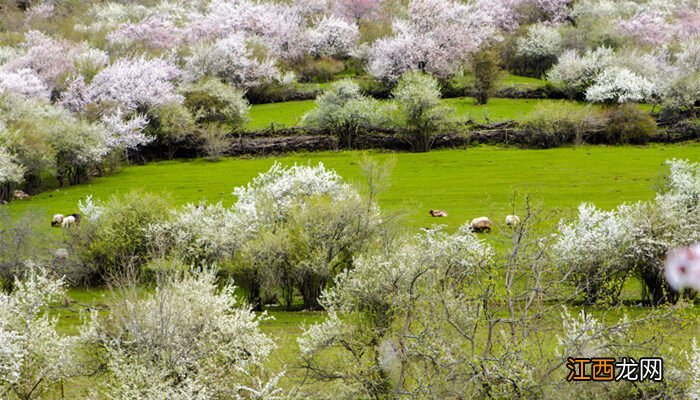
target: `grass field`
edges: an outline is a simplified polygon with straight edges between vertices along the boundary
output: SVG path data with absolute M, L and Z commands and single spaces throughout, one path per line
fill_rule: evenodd
M 455 108 L 456 117 L 464 120 L 471 119 L 477 123 L 494 122 L 508 120 L 517 120 L 532 112 L 539 105 L 544 105 L 567 100 L 527 99 L 491 98 L 487 105 L 476 105 L 474 98 L 468 97 L 452 98 L 442 100 L 444 104 Z M 249 115 L 250 120 L 247 126 L 247 130 L 259 130 L 267 128 L 273 125 L 277 127 L 290 127 L 299 124 L 304 114 L 315 107 L 314 100 L 305 100 L 276 103 L 252 105 Z M 649 111 L 653 108 L 649 105 L 643 104 L 642 108 Z M 587 103 L 574 103 L 584 107 Z
M 681 145 L 652 145 L 641 147 L 589 146 L 536 150 L 481 146 L 464 149 L 443 150 L 420 154 L 370 152 L 380 160 L 396 158 L 391 187 L 379 197 L 379 205 L 389 210 L 405 210 L 408 226 L 415 228 L 441 222 L 453 228 L 475 217 L 486 215 L 498 221 L 509 212 L 509 199 L 513 190 L 530 194 L 546 208 L 559 208 L 571 212 L 582 202 L 592 202 L 603 208 L 610 209 L 623 202 L 652 198 L 663 171 L 665 159 L 683 158 L 700 161 L 700 143 Z M 303 153 L 274 158 L 230 158 L 214 163 L 199 159 L 168 161 L 128 167 L 115 175 L 97 179 L 87 184 L 42 193 L 28 200 L 11 202 L 7 207 L 16 214 L 31 208 L 45 214 L 48 223 L 50 216 L 58 212 L 66 214 L 77 211 L 77 202 L 89 195 L 103 200 L 112 195 L 137 189 L 169 195 L 175 204 L 201 201 L 233 203 L 232 189 L 247 182 L 259 173 L 265 171 L 276 161 L 286 164 L 322 162 L 352 182 L 361 183 L 358 162 L 358 152 L 341 152 Z M 426 213 L 431 208 L 448 210 L 449 218 L 434 219 Z

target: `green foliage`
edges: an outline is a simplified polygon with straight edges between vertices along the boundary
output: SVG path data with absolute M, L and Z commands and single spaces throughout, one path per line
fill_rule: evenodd
M 341 148 L 354 148 L 360 130 L 370 128 L 378 122 L 378 115 L 377 111 L 379 107 L 378 101 L 364 96 L 360 93 L 360 89 L 357 84 L 349 80 L 342 80 L 333 84 L 331 88 L 317 98 L 316 102 L 317 108 L 304 115 L 304 123 L 313 126 L 333 131 L 337 134 Z
M 403 136 L 412 146 L 414 151 L 423 152 L 429 151 L 433 143 L 436 134 L 448 127 L 453 109 L 443 106 L 440 102 L 440 93 L 436 79 L 423 73 L 415 71 L 411 71 L 404 74 L 392 92 L 395 108 L 391 116 L 394 124 L 398 126 Z
M 213 123 L 206 125 L 199 130 L 199 136 L 202 141 L 202 148 L 206 158 L 210 161 L 218 161 L 232 145 L 232 139 L 229 135 L 230 133 L 226 125 Z
M 542 104 L 524 118 L 521 123 L 522 128 L 526 136 L 524 140 L 530 147 L 545 148 L 556 147 L 571 143 L 582 144 L 585 138 L 603 128 L 603 120 L 598 111 L 590 106 L 582 107 L 575 103 L 569 102 L 559 102 L 555 103 Z
M 45 230 L 40 228 L 43 223 L 49 224 L 36 210 L 30 210 L 16 216 L 11 215 L 6 208 L 0 208 L 0 291 L 4 288 L 12 288 L 14 276 L 21 275 L 25 268 L 25 261 L 31 259 L 38 261 L 49 258 L 49 247 L 51 243 Z
M 299 82 L 308 82 L 321 83 L 330 81 L 340 72 L 344 69 L 343 62 L 329 57 L 321 57 L 319 58 L 308 59 L 300 68 L 298 72 L 298 78 Z
M 149 128 L 153 130 L 158 141 L 168 149 L 168 158 L 172 159 L 174 153 L 178 146 L 184 142 L 187 138 L 194 135 L 196 128 L 194 118 L 188 109 L 181 104 L 171 102 L 156 107 L 150 111 L 149 116 L 150 124 Z
M 244 92 L 220 81 L 214 78 L 206 78 L 204 80 L 181 87 L 181 91 L 185 97 L 185 105 L 193 114 L 196 122 L 201 124 L 208 123 L 216 123 L 223 124 L 234 130 L 242 128 L 248 120 L 247 116 L 249 109 L 247 101 L 243 98 Z
M 499 78 L 501 74 L 499 67 L 499 60 L 497 54 L 491 50 L 483 50 L 474 54 L 471 61 L 471 65 L 474 78 L 474 82 L 475 96 L 477 105 L 485 105 L 495 89 Z
M 161 196 L 133 190 L 125 194 L 113 195 L 105 204 L 100 204 L 89 214 L 84 211 L 79 226 L 64 229 L 70 252 L 77 254 L 80 264 L 75 269 L 85 269 L 85 279 L 94 282 L 100 282 L 110 277 L 119 276 L 132 267 L 141 267 L 150 260 L 150 252 L 147 229 L 149 225 L 164 220 L 170 216 L 168 200 Z
M 656 133 L 657 128 L 656 123 L 652 117 L 635 104 L 622 104 L 616 106 L 608 107 L 605 111 L 606 128 L 602 137 L 593 137 L 591 142 L 619 143 L 624 144 L 640 144 L 648 142 L 652 135 Z

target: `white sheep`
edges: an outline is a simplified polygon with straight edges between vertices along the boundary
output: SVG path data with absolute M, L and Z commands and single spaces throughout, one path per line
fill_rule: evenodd
M 76 218 L 72 215 L 68 215 L 70 216 L 65 217 L 62 222 L 61 227 L 64 228 L 70 227 L 75 225 L 76 223 Z
M 480 218 L 476 218 L 471 221 L 471 225 L 472 229 L 476 232 L 487 232 L 491 230 L 491 227 L 493 223 L 489 218 L 485 217 L 478 217 Z
M 53 218 L 51 224 L 52 227 L 60 227 L 64 219 L 64 216 L 61 214 L 57 214 L 53 216 Z
M 520 218 L 516 215 L 507 215 L 505 218 L 505 222 L 507 226 L 516 226 L 520 224 Z
M 435 210 L 431 209 L 429 212 L 431 216 L 436 217 L 447 217 L 448 215 L 449 214 L 445 211 L 441 210 Z

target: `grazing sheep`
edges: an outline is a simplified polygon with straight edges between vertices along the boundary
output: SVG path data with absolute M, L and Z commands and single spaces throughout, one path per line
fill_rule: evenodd
M 62 228 L 67 228 L 76 225 L 77 221 L 75 217 L 76 216 L 70 215 L 63 219 L 63 221 L 61 225 Z
M 14 190 L 13 193 L 13 198 L 20 200 L 28 199 L 30 197 L 28 194 L 21 190 Z
M 68 215 L 74 217 L 75 219 L 76 224 L 79 224 L 81 219 L 81 215 L 78 213 L 73 213 L 73 214 Z
M 505 222 L 507 226 L 516 226 L 520 224 L 520 218 L 516 215 L 507 215 L 505 218 Z
M 53 216 L 53 218 L 51 224 L 52 227 L 60 227 L 64 219 L 64 216 L 61 214 L 57 214 Z
M 58 248 L 57 250 L 56 248 L 55 255 L 56 259 L 60 260 L 64 260 L 68 258 L 68 251 L 64 248 Z
M 447 217 L 448 215 L 449 214 L 445 211 L 441 210 L 435 210 L 431 209 L 429 212 L 431 216 L 436 217 Z
M 492 222 L 489 218 L 485 217 L 480 217 L 472 220 L 470 225 L 475 232 L 489 232 L 493 223 Z

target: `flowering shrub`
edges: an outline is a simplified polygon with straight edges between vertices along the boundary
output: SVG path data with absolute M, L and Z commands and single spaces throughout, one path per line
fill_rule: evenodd
M 233 193 L 238 199 L 234 207 L 235 211 L 250 218 L 250 222 L 254 226 L 261 224 L 272 224 L 287 219 L 291 210 L 296 208 L 301 203 L 311 202 L 315 196 L 327 196 L 335 203 L 341 203 L 346 200 L 358 197 L 357 193 L 333 170 L 326 169 L 322 163 L 317 166 L 311 166 L 295 165 L 291 167 L 284 167 L 276 162 L 267 172 L 260 174 L 245 186 L 236 187 Z
M 172 216 L 168 219 L 149 226 L 148 231 L 149 240 L 156 245 L 162 251 L 171 251 L 180 259 L 199 266 L 211 264 L 229 259 L 233 256 L 252 232 L 252 228 L 249 224 L 246 215 L 235 213 L 231 209 L 223 207 L 221 203 L 199 206 L 191 204 L 171 212 Z
M 52 278 L 45 269 L 29 263 L 26 267 L 24 281 L 16 277 L 12 294 L 0 293 L 0 387 L 5 395 L 11 394 L 19 398 L 29 399 L 34 398 L 43 398 L 52 385 L 72 374 L 74 348 L 77 343 L 77 337 L 64 337 L 58 334 L 56 330 L 58 319 L 49 317 L 47 308 L 61 298 L 65 293 L 63 280 Z
M 432 229 L 408 242 L 392 248 L 386 253 L 381 252 L 354 260 L 354 267 L 338 275 L 333 288 L 325 291 L 321 301 L 330 312 L 326 321 L 310 326 L 299 339 L 302 364 L 312 376 L 323 376 L 329 371 L 335 371 L 328 383 L 335 390 L 347 394 L 347 398 L 393 396 L 401 392 L 417 397 L 434 397 L 447 391 L 456 396 L 477 397 L 479 383 L 467 384 L 474 376 L 469 372 L 471 363 L 469 334 L 478 324 L 476 316 L 484 311 L 478 303 L 469 301 L 477 295 L 490 266 L 488 261 L 493 254 L 491 248 L 479 240 L 466 225 L 451 235 L 438 228 Z M 501 391 L 502 386 L 491 386 L 492 393 Z M 441 382 L 449 376 L 449 389 Z M 420 360 L 430 356 L 431 361 L 428 365 Z M 342 357 L 328 357 L 329 354 L 342 354 Z
M 335 13 L 348 19 L 357 22 L 365 19 L 370 20 L 375 19 L 378 15 L 380 4 L 379 0 L 340 0 L 335 3 Z
M 253 398 L 282 399 L 282 391 L 275 385 L 282 374 L 268 377 L 261 373 L 263 364 L 275 348 L 274 342 L 259 330 L 259 323 L 265 316 L 259 318 L 236 301 L 235 288 L 230 282 L 219 289 L 215 271 L 206 269 L 187 273 L 175 272 L 162 279 L 155 292 L 142 298 L 133 292 L 112 306 L 108 316 L 99 316 L 95 311 L 81 333 L 81 339 L 98 347 L 110 374 L 104 386 L 100 387 L 101 392 L 111 397 L 150 398 L 165 396 L 176 399 L 224 398 L 243 399 Z
M 23 68 L 12 72 L 0 70 L 0 93 L 7 92 L 26 98 L 35 98 L 48 100 L 50 96 L 50 92 L 48 88 L 34 71 L 28 68 Z
M 658 194 L 653 202 L 619 206 L 615 211 L 599 211 L 588 205 L 579 206 L 579 219 L 570 225 L 562 224 L 555 252 L 563 265 L 573 268 L 572 282 L 584 293 L 588 302 L 605 301 L 614 301 L 627 275 L 634 274 L 645 284 L 648 300 L 654 304 L 677 300 L 679 294 L 671 290 L 664 278 L 664 259 L 670 250 L 700 242 L 698 211 L 700 207 L 700 165 L 678 160 L 667 161 L 670 168 L 666 188 Z M 674 274 L 674 282 L 679 282 Z
M 247 101 L 244 98 L 244 92 L 215 78 L 205 78 L 204 80 L 194 83 L 189 83 L 181 86 L 179 90 L 185 98 L 184 104 L 193 114 L 197 123 L 219 123 L 223 124 L 232 130 L 239 129 L 244 126 L 248 119 L 247 115 L 250 108 Z
M 6 148 L 0 147 L 0 200 L 5 201 L 9 201 L 11 198 L 11 193 L 14 186 L 22 182 L 23 182 L 26 170 L 22 165 L 18 163 L 16 157 L 9 153 L 9 152 Z
M 396 107 L 392 116 L 394 124 L 398 126 L 405 139 L 410 143 L 415 151 L 425 152 L 429 151 L 437 133 L 448 125 L 450 117 L 454 110 L 440 105 L 440 93 L 437 80 L 430 76 L 417 72 L 406 72 L 392 92 Z
M 517 40 L 517 54 L 526 60 L 525 62 L 529 69 L 537 76 L 541 75 L 555 63 L 558 55 L 562 52 L 562 37 L 557 28 L 543 24 L 535 24 L 530 27 L 526 36 L 522 37 Z
M 557 63 L 547 74 L 547 79 L 559 88 L 565 92 L 570 99 L 574 98 L 585 92 L 588 87 L 593 84 L 600 73 L 611 65 L 612 61 L 613 53 L 612 49 L 605 47 L 601 47 L 593 51 L 587 51 L 582 57 L 575 50 L 568 50 L 559 56 Z
M 154 138 L 144 134 L 144 129 L 149 121 L 144 115 L 133 115 L 130 119 L 125 119 L 121 111 L 117 109 L 117 113 L 107 116 L 103 116 L 102 121 L 109 130 L 111 134 L 107 140 L 107 146 L 112 149 L 135 149 L 140 146 L 150 143 Z
M 560 230 L 560 238 L 554 247 L 554 251 L 562 265 L 572 269 L 572 280 L 575 286 L 584 293 L 588 302 L 593 303 L 614 303 L 630 271 L 625 259 L 624 252 L 630 245 L 630 229 L 620 215 L 612 211 L 601 211 L 588 204 L 581 204 L 579 208 L 579 213 L 577 221 L 570 225 L 561 225 Z
M 92 48 L 88 48 L 77 55 L 74 61 L 74 66 L 79 78 L 85 77 L 89 81 L 102 69 L 108 65 L 110 61 L 109 55 L 105 51 Z
M 174 24 L 172 20 L 161 15 L 151 15 L 136 23 L 124 23 L 107 35 L 107 39 L 111 45 L 122 47 L 129 47 L 137 43 L 143 44 L 146 48 L 153 49 L 169 49 L 177 46 L 182 39 L 182 35 L 180 29 Z
M 5 69 L 12 70 L 16 70 L 24 68 L 28 68 L 35 72 L 42 80 L 49 90 L 53 91 L 63 78 L 73 71 L 73 60 L 78 52 L 78 47 L 67 41 L 54 39 L 38 31 L 30 31 L 25 34 L 26 42 L 22 44 L 26 49 L 26 53 L 4 66 Z
M 596 82 L 586 90 L 586 99 L 593 102 L 614 103 L 637 102 L 642 102 L 651 99 L 656 93 L 656 87 L 651 81 L 634 73 L 627 69 L 613 66 L 604 70 L 596 79 Z

